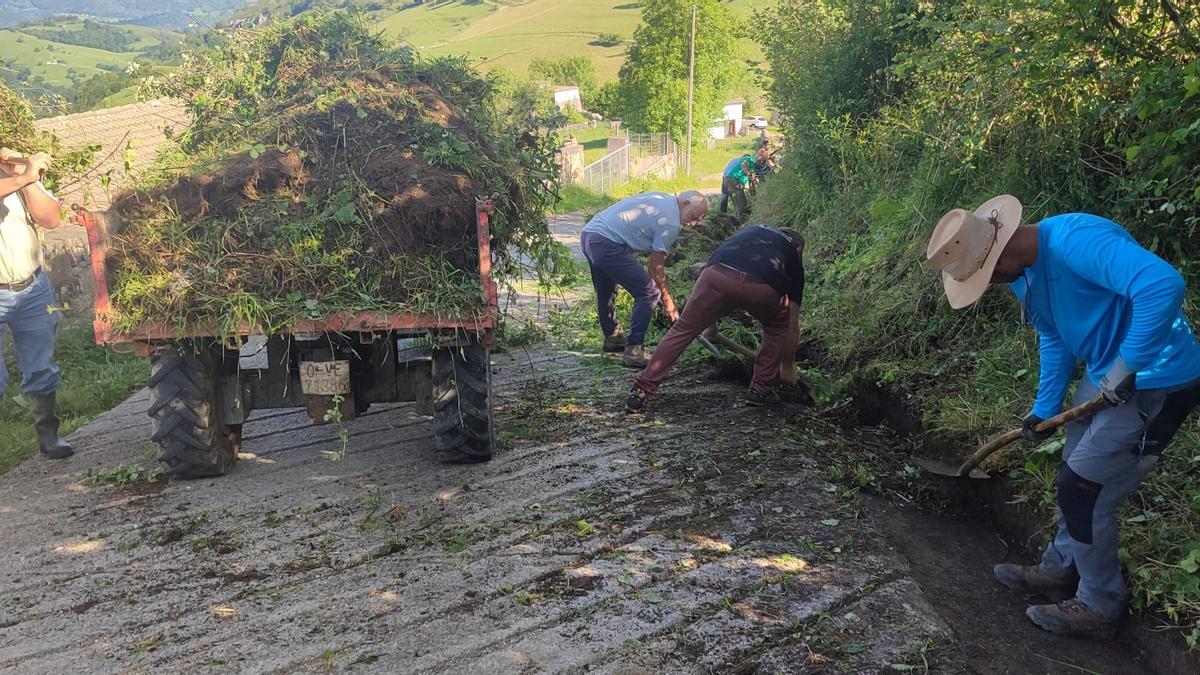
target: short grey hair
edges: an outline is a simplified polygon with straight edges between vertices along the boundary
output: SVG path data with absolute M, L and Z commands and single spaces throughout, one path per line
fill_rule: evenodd
M 698 214 L 697 218 L 702 217 L 707 212 L 708 206 L 707 198 L 700 192 L 696 190 L 687 190 L 678 194 L 677 198 L 680 204 L 680 208 L 681 216 L 685 216 L 685 212 Z

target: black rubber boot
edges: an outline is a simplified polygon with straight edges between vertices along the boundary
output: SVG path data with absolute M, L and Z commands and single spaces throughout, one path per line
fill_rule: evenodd
M 72 446 L 58 436 L 60 421 L 55 413 L 56 403 L 56 393 L 27 395 L 30 409 L 34 419 L 34 424 L 38 439 L 40 451 L 43 456 L 53 459 L 62 459 L 72 456 L 74 452 Z

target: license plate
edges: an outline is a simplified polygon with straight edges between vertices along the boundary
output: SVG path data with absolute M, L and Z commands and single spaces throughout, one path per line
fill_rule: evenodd
M 300 369 L 301 390 L 306 395 L 316 395 L 329 396 L 350 393 L 350 361 L 330 361 L 328 362 L 301 362 Z

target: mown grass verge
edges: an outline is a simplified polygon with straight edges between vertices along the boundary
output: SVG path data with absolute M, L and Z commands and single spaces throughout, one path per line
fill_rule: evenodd
M 56 346 L 56 360 L 63 372 L 58 396 L 58 414 L 62 421 L 60 432 L 64 436 L 91 422 L 146 384 L 149 373 L 148 360 L 128 354 L 119 354 L 95 344 L 90 315 L 67 316 L 60 325 Z M 6 340 L 4 361 L 10 375 L 4 399 L 0 406 L 0 474 L 5 473 L 22 461 L 38 452 L 37 443 L 26 401 L 20 392 L 21 373 L 17 367 L 10 340 Z

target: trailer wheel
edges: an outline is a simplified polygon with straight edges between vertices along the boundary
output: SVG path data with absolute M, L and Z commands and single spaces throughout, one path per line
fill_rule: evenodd
M 450 463 L 476 463 L 491 460 L 494 443 L 490 356 L 489 350 L 476 341 L 464 346 L 433 349 L 432 370 L 435 438 L 442 461 Z
M 173 478 L 188 479 L 218 476 L 227 473 L 235 462 L 241 439 L 241 425 L 227 426 L 221 423 L 217 395 L 220 371 L 212 352 L 198 352 L 189 344 L 171 343 L 157 347 L 151 357 L 150 394 L 149 414 L 154 420 L 153 439 L 159 446 L 158 458 L 166 474 Z

